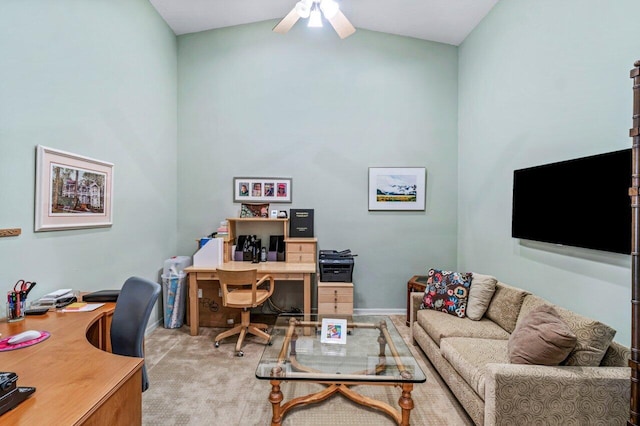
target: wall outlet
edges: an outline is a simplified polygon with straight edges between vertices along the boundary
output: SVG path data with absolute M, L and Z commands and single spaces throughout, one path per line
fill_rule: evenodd
M 198 289 L 198 298 L 202 298 L 203 296 L 203 291 L 202 289 Z
M 223 290 L 219 289 L 219 297 L 222 298 L 222 291 Z

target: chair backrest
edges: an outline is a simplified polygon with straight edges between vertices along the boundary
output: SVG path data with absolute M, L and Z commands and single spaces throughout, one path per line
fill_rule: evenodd
M 160 284 L 138 277 L 132 277 L 126 280 L 120 292 L 113 315 L 110 334 L 113 354 L 137 357 L 144 357 L 143 347 L 144 335 L 152 309 L 159 295 L 161 288 Z M 142 391 L 148 389 L 148 382 L 145 365 L 143 365 L 142 376 L 143 374 Z
M 227 307 L 227 299 L 228 295 L 234 288 L 243 287 L 250 287 L 252 292 L 251 299 L 251 306 L 255 306 L 256 302 L 257 288 L 257 269 L 245 270 L 225 270 L 218 268 L 217 272 L 222 291 L 223 299 L 223 305 Z

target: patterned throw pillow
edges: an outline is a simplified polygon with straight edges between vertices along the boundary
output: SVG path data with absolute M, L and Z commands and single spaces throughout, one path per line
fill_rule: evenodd
M 472 273 L 464 273 L 445 271 L 434 269 L 429 269 L 424 296 L 421 309 L 430 309 L 437 310 L 457 316 L 461 318 L 465 317 L 468 296 L 472 278 Z

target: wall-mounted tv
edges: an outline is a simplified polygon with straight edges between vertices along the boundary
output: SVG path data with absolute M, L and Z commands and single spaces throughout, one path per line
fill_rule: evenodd
M 598 250 L 626 254 L 631 253 L 631 202 L 628 192 L 631 182 L 631 149 L 627 149 L 608 153 L 522 169 L 514 170 L 512 222 L 512 237 L 517 238 Z

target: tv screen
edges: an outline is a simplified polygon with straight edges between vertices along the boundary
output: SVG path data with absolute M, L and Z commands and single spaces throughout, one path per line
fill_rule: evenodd
M 631 202 L 628 192 L 631 182 L 631 149 L 618 151 L 534 167 L 514 170 L 512 222 L 512 237 L 517 238 L 625 254 L 631 254 Z

